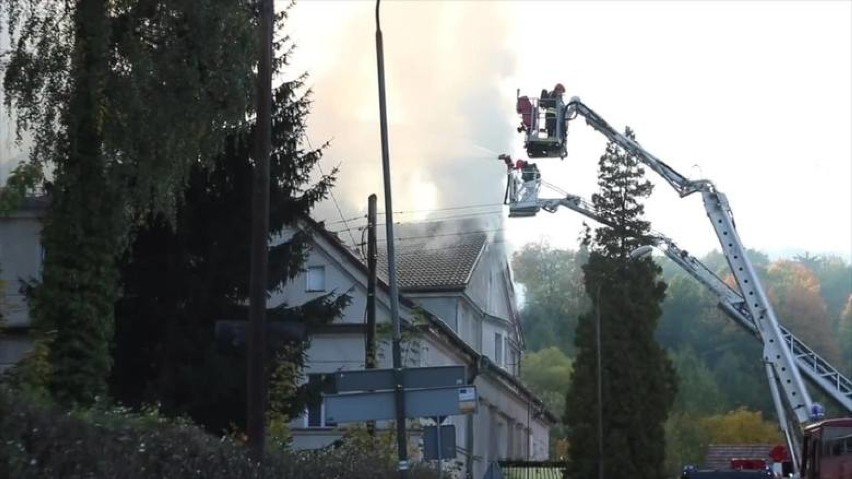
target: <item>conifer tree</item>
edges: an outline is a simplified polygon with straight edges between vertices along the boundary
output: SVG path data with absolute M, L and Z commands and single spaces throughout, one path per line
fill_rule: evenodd
M 190 171 L 189 180 L 172 222 L 163 214 L 148 214 L 139 219 L 133 242 L 121 265 L 123 295 L 117 306 L 115 368 L 110 380 L 112 394 L 125 404 L 159 403 L 167 414 L 186 415 L 217 433 L 245 425 L 245 344 L 227 344 L 236 337 L 215 333 L 218 320 L 248 320 L 249 268 L 255 122 L 251 122 L 226 138 L 224 151 L 211 162 L 197 163 Z M 300 228 L 299 220 L 306 220 L 314 204 L 326 198 L 335 180 L 336 170 L 313 181 L 311 177 L 326 145 L 311 149 L 306 136 L 306 124 L 310 108 L 310 92 L 304 87 L 305 76 L 284 82 L 274 90 L 272 114 L 272 154 L 270 158 L 270 205 L 268 290 L 272 295 L 300 273 L 307 256 L 311 230 Z M 336 291 L 302 305 L 273 305 L 266 311 L 271 330 L 289 332 L 269 340 L 268 360 L 270 416 L 285 421 L 301 412 L 312 390 L 297 385 L 306 357 L 310 328 L 333 321 L 348 303 L 349 297 Z M 281 49 L 275 61 L 275 73 L 281 73 L 291 49 Z M 309 221 L 302 221 L 301 227 L 312 225 Z
M 675 371 L 663 348 L 656 342 L 655 333 L 667 285 L 660 279 L 661 270 L 650 258 L 630 259 L 630 251 L 646 243 L 643 239 L 650 231 L 650 224 L 643 219 L 644 207 L 641 201 L 652 192 L 652 184 L 643 178 L 644 171 L 637 159 L 611 142 L 599 161 L 598 192 L 592 198 L 595 209 L 613 226 L 601 226 L 592 233 L 588 229 L 584 242 L 590 247 L 590 257 L 583 269 L 585 287 L 593 308 L 579 319 L 575 344 L 577 352 L 572 380 L 566 399 L 565 421 L 570 431 L 569 435 L 572 478 L 598 478 L 599 455 L 598 412 L 598 380 L 601 380 L 604 477 L 627 477 L 653 479 L 664 477 L 665 442 L 664 424 L 675 397 L 677 386 Z M 597 369 L 598 352 L 597 329 L 599 324 L 601 371 Z M 634 133 L 628 128 L 625 134 L 633 140 Z

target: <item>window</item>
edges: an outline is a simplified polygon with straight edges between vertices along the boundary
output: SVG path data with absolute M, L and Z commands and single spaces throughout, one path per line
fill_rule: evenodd
M 308 389 L 313 389 L 313 393 L 309 397 L 306 408 L 304 418 L 304 427 L 309 428 L 332 427 L 337 424 L 326 420 L 324 402 L 323 404 L 322 395 L 324 387 L 321 383 L 325 375 L 319 374 L 308 374 L 308 382 L 313 385 Z
M 503 366 L 508 368 L 512 362 L 512 351 L 510 347 L 508 336 L 504 336 L 503 359 Z
M 325 415 L 325 408 L 323 402 L 320 400 L 310 402 L 306 408 L 304 420 L 304 427 L 309 428 L 334 427 L 338 424 L 326 420 Z
M 321 291 L 325 291 L 325 266 L 312 266 L 307 268 L 306 277 L 306 291 L 310 292 Z
M 504 360 L 503 356 L 504 352 L 504 343 L 503 336 L 499 333 L 495 333 L 494 340 L 494 362 L 502 367 L 504 364 Z

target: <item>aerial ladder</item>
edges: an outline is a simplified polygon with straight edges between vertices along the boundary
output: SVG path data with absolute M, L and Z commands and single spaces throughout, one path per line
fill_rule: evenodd
M 796 454 L 799 450 L 797 435 L 787 420 L 784 404 L 788 406 L 800 428 L 820 418 L 824 412 L 821 406 L 813 402 L 802 378 L 803 373 L 848 411 L 852 412 L 852 383 L 793 334 L 781 326 L 736 231 L 732 213 L 726 197 L 708 180 L 690 180 L 648 152 L 636 142 L 617 131 L 577 98 L 573 97 L 558 117 L 567 138 L 568 122 L 582 115 L 588 124 L 661 176 L 682 198 L 697 192 L 701 194 L 706 213 L 722 246 L 722 251 L 739 289 L 735 290 L 699 261 L 680 248 L 670 239 L 660 234 L 649 235 L 647 247 L 654 246 L 716 295 L 719 307 L 763 344 L 763 360 L 779 422 L 788 444 L 795 471 L 799 470 Z M 508 165 L 507 201 L 510 217 L 532 216 L 541 210 L 553 212 L 561 206 L 573 210 L 602 223 L 612 225 L 595 207 L 580 197 L 569 194 L 562 198 L 546 199 L 539 198 L 541 177 L 536 165 L 522 161 L 514 166 L 506 155 L 500 156 Z M 525 146 L 530 147 L 528 136 Z
M 656 247 L 697 281 L 709 289 L 716 297 L 718 306 L 724 313 L 760 341 L 761 336 L 742 295 L 696 258 L 677 246 L 673 240 L 659 233 L 653 232 L 644 238 L 647 242 L 646 246 L 638 248 L 632 253 L 633 257 L 644 255 L 649 251 L 645 248 Z M 788 330 L 779 324 L 784 341 L 784 347 L 789 349 L 800 372 L 806 375 L 823 391 L 848 411 L 852 412 L 852 382 Z M 779 424 L 790 451 L 799 451 L 800 447 L 795 425 L 790 423 L 778 385 L 779 379 L 770 361 L 765 361 L 764 366 Z M 568 194 L 564 198 L 539 199 L 540 210 L 554 213 L 560 206 L 570 209 L 605 225 L 616 226 L 597 210 L 593 205 L 578 196 Z M 798 470 L 798 457 L 791 453 L 794 470 Z

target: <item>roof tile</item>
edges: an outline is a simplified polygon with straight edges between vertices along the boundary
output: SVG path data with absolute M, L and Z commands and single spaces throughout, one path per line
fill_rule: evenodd
M 770 453 L 775 445 L 771 444 L 710 444 L 705 457 L 705 467 L 709 469 L 729 469 L 731 466 L 731 459 L 764 459 L 770 462 Z
M 426 223 L 404 223 L 396 224 L 394 234 L 397 238 L 395 245 L 399 286 L 404 291 L 435 289 L 452 289 L 464 287 L 467 283 L 479 257 L 488 240 L 487 231 L 476 221 L 443 221 Z M 378 273 L 383 279 L 387 278 L 387 244 L 383 242 L 378 251 Z

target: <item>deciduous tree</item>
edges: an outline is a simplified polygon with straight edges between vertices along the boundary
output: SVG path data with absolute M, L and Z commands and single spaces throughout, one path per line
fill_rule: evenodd
M 109 347 L 114 327 L 113 307 L 119 293 L 116 258 L 126 247 L 129 213 L 150 209 L 170 212 L 192 165 L 221 149 L 223 133 L 245 122 L 253 87 L 254 15 L 249 4 L 227 0 L 153 0 L 135 1 L 79 0 L 72 2 L 53 0 L 18 1 L 2 0 L 0 7 L 14 45 L 3 66 L 6 105 L 16 111 L 19 129 L 31 130 L 35 139 L 30 162 L 51 174 L 48 189 L 51 199 L 41 238 L 46 250 L 41 283 L 35 290 L 31 312 L 43 339 L 50 333 L 51 391 L 64 403 L 89 404 L 107 392 L 107 378 L 111 365 Z
M 839 323 L 839 341 L 842 346 L 843 358 L 844 358 L 843 365 L 845 366 L 847 374 L 852 374 L 852 294 L 850 294 L 848 298 Z
M 839 346 L 835 338 L 825 301 L 821 295 L 819 281 L 813 272 L 801 262 L 786 260 L 779 260 L 771 264 L 767 271 L 767 287 L 769 298 L 780 321 L 795 335 L 831 363 L 839 363 L 841 356 Z
M 722 414 L 715 415 L 702 419 L 702 426 L 706 429 L 710 443 L 744 444 L 753 443 L 774 443 L 783 441 L 778 424 L 764 419 L 761 411 L 753 411 L 746 408 L 741 408 Z
M 565 397 L 572 372 L 572 362 L 559 348 L 552 346 L 536 352 L 529 353 L 523 358 L 521 372 L 523 381 L 541 398 L 548 410 L 557 414 L 565 409 Z M 562 424 L 551 427 L 550 441 L 552 457 L 556 458 L 565 454 L 558 450 L 561 444 L 566 441 L 566 430 Z
M 583 290 L 581 267 L 589 254 L 585 250 L 575 251 L 555 249 L 546 244 L 530 244 L 514 254 L 512 263 L 516 281 L 524 286 L 524 303 L 521 314 L 525 337 L 529 349 L 535 351 L 552 346 L 556 347 L 568 355 L 572 355 L 574 350 L 574 334 L 579 314 L 587 307 L 588 301 Z
M 216 337 L 214 333 L 218 320 L 248 320 L 250 230 L 253 180 L 254 120 L 225 138 L 225 150 L 211 161 L 194 164 L 173 221 L 162 214 L 150 213 L 139 219 L 132 246 L 122 262 L 121 272 L 123 295 L 117 307 L 116 366 L 111 378 L 112 391 L 118 399 L 131 404 L 158 403 L 170 414 L 185 414 L 219 434 L 231 426 L 245 426 L 245 345 L 236 348 L 221 344 L 237 337 Z M 273 244 L 269 250 L 268 293 L 279 291 L 300 272 L 307 257 L 313 223 L 307 219 L 314 204 L 328 196 L 337 170 L 310 180 L 325 145 L 309 149 L 305 134 L 311 99 L 303 77 L 281 83 L 274 91 L 270 169 L 270 204 L 269 235 Z M 298 384 L 304 366 L 311 328 L 331 322 L 349 302 L 347 295 L 333 292 L 301 305 L 273 304 L 266 313 L 273 330 L 291 332 L 269 340 L 270 412 L 280 426 L 303 411 L 306 400 L 314 388 Z M 288 49 L 277 58 L 278 72 L 287 59 Z

